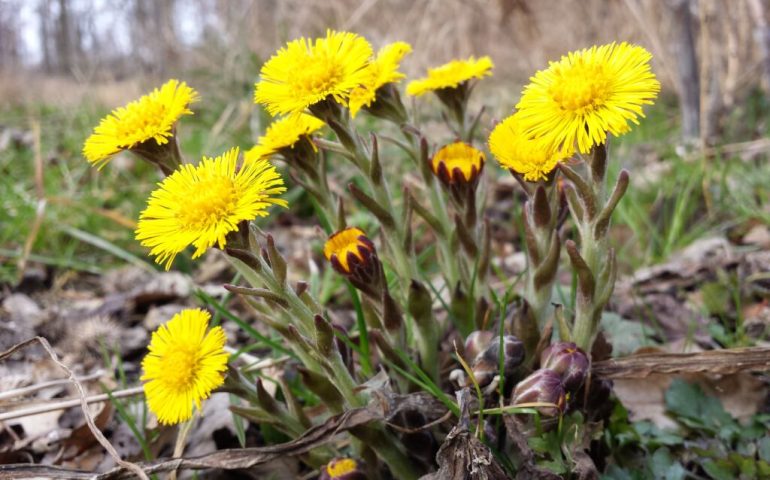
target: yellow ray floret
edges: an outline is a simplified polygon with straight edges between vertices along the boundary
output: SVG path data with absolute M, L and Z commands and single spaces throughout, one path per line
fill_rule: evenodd
M 351 91 L 349 101 L 351 116 L 355 117 L 360 109 L 371 105 L 376 100 L 376 91 L 386 84 L 398 82 L 406 76 L 398 70 L 403 57 L 412 51 L 412 46 L 405 42 L 395 42 L 385 46 L 379 50 L 377 56 L 369 64 L 367 68 L 368 75 L 362 84 Z
M 505 119 L 494 128 L 489 137 L 489 148 L 502 167 L 512 170 L 522 175 L 525 180 L 532 181 L 543 179 L 552 171 L 560 161 L 571 156 L 574 152 L 569 149 L 553 150 L 541 141 L 532 139 L 526 136 L 522 130 L 517 113 Z
M 212 391 L 223 384 L 229 356 L 224 350 L 226 339 L 224 330 L 219 325 L 207 332 L 210 316 L 208 312 L 198 309 L 188 309 L 180 312 L 153 332 L 148 353 L 142 362 L 144 389 L 149 408 L 162 424 L 175 424 L 191 419 L 194 405 L 200 411 L 202 400 L 208 398 Z
M 86 141 L 83 148 L 83 154 L 89 162 L 100 168 L 104 166 L 114 154 L 151 140 L 160 145 L 167 143 L 174 133 L 174 125 L 182 115 L 193 114 L 188 105 L 198 99 L 198 93 L 185 83 L 172 79 L 159 88 L 135 101 L 116 109 L 103 119 Z
M 551 62 L 548 68 L 537 72 L 525 88 L 521 99 L 516 108 L 524 131 L 529 136 L 541 138 L 554 148 L 576 145 L 580 153 L 588 153 L 594 145 L 604 144 L 608 133 L 617 136 L 630 130 L 629 121 L 638 124 L 638 117 L 643 117 L 642 105 L 652 104 L 660 89 L 660 84 L 651 70 L 649 62 L 652 56 L 645 48 L 623 42 L 593 47 L 569 53 L 557 62 Z
M 268 206 L 274 204 L 287 207 L 287 201 L 273 197 L 286 191 L 281 176 L 266 159 L 249 162 L 236 171 L 239 148 L 234 148 L 215 158 L 204 158 L 197 166 L 185 165 L 161 182 L 149 199 L 147 207 L 141 214 L 135 236 L 142 245 L 149 248 L 157 263 L 164 263 L 168 270 L 176 255 L 192 244 L 196 249 L 192 258 L 197 258 L 214 245 L 224 249 L 227 234 L 238 229 L 239 222 L 248 221 L 260 216 L 268 216 Z
M 285 148 L 293 148 L 296 143 L 302 138 L 310 135 L 324 126 L 324 122 L 308 114 L 301 113 L 290 115 L 275 121 L 267 128 L 265 135 L 260 137 L 257 144 L 249 150 L 244 153 L 244 160 L 248 162 L 268 157 L 276 153 Z
M 362 37 L 353 33 L 328 30 L 326 37 L 313 40 L 302 38 L 291 41 L 264 64 L 261 70 L 261 80 L 256 84 L 255 103 L 264 104 L 271 115 L 297 113 L 329 97 L 346 106 L 349 92 L 364 82 L 368 74 L 366 68 L 372 53 L 372 48 L 368 41 Z
M 491 75 L 491 71 L 494 66 L 490 57 L 486 56 L 477 59 L 471 57 L 466 60 L 454 60 L 441 66 L 429 69 L 427 77 L 412 81 L 407 86 L 407 94 L 414 96 L 419 96 L 429 92 L 441 89 L 458 87 L 462 83 L 474 79 L 478 79 Z

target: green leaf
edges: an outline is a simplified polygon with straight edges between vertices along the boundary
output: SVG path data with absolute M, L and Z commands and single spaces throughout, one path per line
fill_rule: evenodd
M 684 439 L 673 431 L 667 430 L 662 430 L 652 423 L 648 421 L 640 421 L 632 424 L 633 428 L 647 445 L 654 448 L 661 446 L 674 446 L 683 445 Z
M 732 463 L 725 461 L 718 461 L 708 460 L 702 464 L 702 466 L 708 475 L 712 477 L 715 480 L 734 480 L 736 477 L 736 473 L 732 467 Z
M 698 384 L 690 384 L 679 379 L 675 379 L 665 394 L 666 409 L 682 423 L 691 428 L 707 430 L 710 434 L 723 433 L 728 436 L 721 438 L 730 438 L 736 430 L 736 424 L 732 417 L 726 412 L 718 399 L 705 395 Z
M 615 357 L 621 357 L 631 354 L 641 347 L 657 344 L 651 337 L 652 331 L 641 323 L 629 321 L 624 319 L 616 313 L 604 312 L 601 318 L 601 328 L 611 343 L 613 348 L 612 355 Z
M 673 457 L 668 448 L 663 447 L 658 449 L 648 461 L 651 470 L 655 479 L 668 480 L 684 480 L 686 473 L 686 471 L 682 465 Z
M 757 447 L 759 458 L 764 461 L 770 463 L 770 436 L 766 436 L 757 442 Z

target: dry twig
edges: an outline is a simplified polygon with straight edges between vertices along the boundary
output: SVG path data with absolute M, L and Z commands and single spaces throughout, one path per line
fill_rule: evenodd
M 144 480 L 149 480 L 149 478 L 142 468 L 136 464 L 123 460 L 115 449 L 95 424 L 93 417 L 90 412 L 86 400 L 86 394 L 82 385 L 78 380 L 72 370 L 59 360 L 58 356 L 45 338 L 38 336 L 15 345 L 4 352 L 0 353 L 0 361 L 17 351 L 33 343 L 37 342 L 41 344 L 48 354 L 53 362 L 57 364 L 67 374 L 69 379 L 77 389 L 79 394 L 81 408 L 87 424 L 92 433 L 96 439 L 107 451 L 121 468 L 131 471 L 140 478 Z M 0 478 L 4 478 L 4 474 L 0 470 Z

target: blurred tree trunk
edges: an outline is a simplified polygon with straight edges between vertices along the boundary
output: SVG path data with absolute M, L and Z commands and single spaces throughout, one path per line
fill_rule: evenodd
M 135 21 L 131 29 L 131 38 L 135 54 L 139 62 L 139 69 L 146 71 L 151 71 L 163 75 L 168 69 L 172 69 L 179 61 L 179 55 L 178 40 L 174 26 L 174 18 L 175 0 L 133 0 L 132 15 Z
M 0 3 L 0 69 L 7 68 L 14 68 L 19 64 L 20 56 L 20 40 L 17 28 L 19 21 L 18 9 L 12 1 L 8 3 Z
M 50 38 L 51 38 L 51 28 L 50 24 L 51 20 L 50 7 L 50 0 L 40 0 L 37 9 L 39 25 L 39 31 L 41 42 L 42 58 L 43 68 L 46 73 L 52 73 L 55 67 L 54 62 Z
M 677 60 L 677 85 L 679 92 L 680 107 L 682 112 L 682 131 L 684 139 L 688 141 L 697 140 L 700 136 L 700 121 L 699 117 L 700 109 L 699 74 L 693 31 L 693 16 L 691 12 L 689 0 L 668 0 L 668 5 L 671 11 L 673 24 L 672 38 Z
M 700 141 L 702 149 L 715 144 L 720 135 L 720 121 L 722 110 L 722 96 L 720 90 L 721 67 L 718 49 L 720 41 L 717 22 L 719 18 L 725 19 L 725 11 L 719 11 L 720 7 L 715 0 L 700 0 L 698 9 L 700 25 L 701 58 L 699 83 L 700 87 Z
M 55 44 L 58 63 L 57 70 L 62 73 L 71 72 L 75 64 L 74 43 L 74 29 L 69 7 L 69 0 L 58 0 L 58 13 Z
M 762 87 L 765 93 L 770 95 L 770 29 L 767 18 L 767 5 L 761 0 L 748 0 L 752 15 L 756 23 L 755 40 L 759 47 L 761 57 L 762 75 Z

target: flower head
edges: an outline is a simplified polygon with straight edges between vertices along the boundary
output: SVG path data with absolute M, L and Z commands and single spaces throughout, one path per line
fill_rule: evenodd
M 367 76 L 362 84 L 351 91 L 349 101 L 349 108 L 351 116 L 355 117 L 357 113 L 361 108 L 370 106 L 377 99 L 377 90 L 387 84 L 398 82 L 406 76 L 398 70 L 402 58 L 412 51 L 412 46 L 405 42 L 397 42 L 381 47 L 376 57 L 367 66 Z
M 351 458 L 337 458 L 330 461 L 322 470 L 319 480 L 365 480 L 366 476 L 361 467 L 362 467 L 357 461 Z
M 313 40 L 302 38 L 291 41 L 264 64 L 261 70 L 261 79 L 256 85 L 255 102 L 265 105 L 270 114 L 275 115 L 301 112 L 307 108 L 330 97 L 340 104 L 346 105 L 350 91 L 365 82 L 368 75 L 367 66 L 372 55 L 372 48 L 368 41 L 362 37 L 353 33 L 328 30 L 326 37 Z
M 324 122 L 310 115 L 303 113 L 286 116 L 273 122 L 267 129 L 265 135 L 260 137 L 257 144 L 249 150 L 244 153 L 244 161 L 249 162 L 268 157 L 285 149 L 293 149 L 298 142 L 307 137 L 324 126 Z
M 355 264 L 367 262 L 369 256 L 376 253 L 373 243 L 367 238 L 365 233 L 361 229 L 354 227 L 348 227 L 331 235 L 324 246 L 324 255 L 340 273 L 347 274 L 351 273 Z
M 349 227 L 335 233 L 330 236 L 324 246 L 324 255 L 337 272 L 347 277 L 354 286 L 372 298 L 380 299 L 385 287 L 382 265 L 377 255 L 376 249 L 373 243 L 360 228 Z
M 551 62 L 548 68 L 537 72 L 523 92 L 520 102 L 516 105 L 524 133 L 531 137 L 542 138 L 552 149 L 571 148 L 576 144 L 580 153 L 588 153 L 594 145 L 605 143 L 608 133 L 618 136 L 630 130 L 629 121 L 638 124 L 638 117 L 643 116 L 642 105 L 653 103 L 660 89 L 660 84 L 650 69 L 651 54 L 642 47 L 623 42 L 593 47 L 569 53 L 557 62 Z
M 522 175 L 526 181 L 537 181 L 546 177 L 556 166 L 562 160 L 571 156 L 573 152 L 567 149 L 555 150 L 551 149 L 542 141 L 529 138 L 523 133 L 518 112 L 496 125 L 489 137 L 489 149 L 497 159 L 500 165 Z
M 152 193 L 146 209 L 141 213 L 135 237 L 145 246 L 151 248 L 150 254 L 156 256 L 156 263 L 164 263 L 168 270 L 176 255 L 190 245 L 197 247 L 192 258 L 197 258 L 212 246 L 225 247 L 227 233 L 238 230 L 240 222 L 268 215 L 267 208 L 272 204 L 287 206 L 287 201 L 273 197 L 286 191 L 280 173 L 265 159 L 245 163 L 240 170 L 236 170 L 239 149 L 234 148 L 215 158 L 205 158 L 196 166 L 186 164 L 159 184 L 159 188 Z
M 438 151 L 433 157 L 431 161 L 431 169 L 445 184 L 466 183 L 473 183 L 477 178 L 483 168 L 485 161 L 485 157 L 484 153 L 468 144 L 461 142 L 456 142 L 445 146 Z
M 473 56 L 466 60 L 454 60 L 438 67 L 429 69 L 427 77 L 412 81 L 407 86 L 407 94 L 414 96 L 419 96 L 432 91 L 436 91 L 444 89 L 453 89 L 472 79 L 479 79 L 483 77 L 491 75 L 491 71 L 494 65 L 490 57 L 484 56 L 476 60 Z
M 229 355 L 224 351 L 226 339 L 224 330 L 218 325 L 207 332 L 210 316 L 208 312 L 198 309 L 188 309 L 180 312 L 153 332 L 148 353 L 142 362 L 144 389 L 149 409 L 156 414 L 161 424 L 175 424 L 192 418 L 193 406 L 201 410 L 201 400 L 208 398 L 212 390 L 223 384 Z
M 181 116 L 193 114 L 188 105 L 198 99 L 197 92 L 185 83 L 172 79 L 150 93 L 115 110 L 104 118 L 85 142 L 82 153 L 90 163 L 100 168 L 104 166 L 112 156 L 123 150 L 135 149 L 146 142 L 151 142 L 150 147 L 167 144 L 174 133 L 174 126 Z

